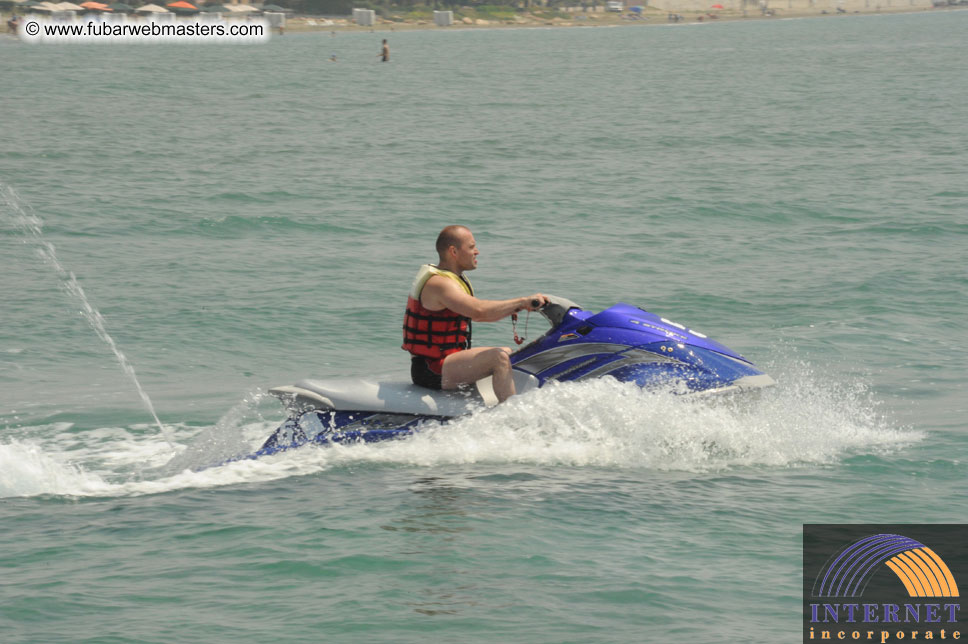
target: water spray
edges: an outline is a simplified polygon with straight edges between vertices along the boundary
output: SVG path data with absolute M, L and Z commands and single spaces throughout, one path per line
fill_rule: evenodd
M 0 192 L 11 220 L 24 235 L 38 246 L 38 253 L 45 263 L 53 269 L 61 281 L 64 288 L 82 307 L 81 312 L 99 337 L 106 343 L 113 353 L 122 369 L 134 385 L 144 405 L 153 418 L 161 433 L 170 446 L 175 447 L 171 433 L 161 422 L 148 395 L 140 383 L 133 367 L 107 331 L 104 319 L 100 313 L 91 303 L 74 273 L 66 269 L 59 261 L 53 244 L 43 238 L 43 221 L 26 207 L 18 194 L 8 186 L 0 186 Z

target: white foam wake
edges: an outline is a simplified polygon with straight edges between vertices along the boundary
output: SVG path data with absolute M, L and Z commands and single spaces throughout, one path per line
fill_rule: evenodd
M 893 428 L 864 402 L 864 393 L 811 388 L 806 392 L 796 384 L 763 392 L 757 401 L 744 398 L 709 400 L 643 392 L 635 386 L 603 378 L 596 382 L 561 385 L 515 398 L 499 407 L 420 434 L 411 439 L 357 450 L 356 458 L 429 467 L 444 464 L 485 462 L 618 468 L 640 468 L 702 472 L 752 466 L 776 467 L 831 463 L 855 452 L 889 451 L 920 440 L 920 433 Z
M 86 495 L 106 491 L 108 487 L 101 478 L 96 475 L 84 472 L 81 468 L 58 460 L 45 452 L 41 446 L 31 443 L 11 442 L 6 444 L 0 444 L 0 497 L 31 496 L 44 494 L 65 495 Z
M 878 403 L 863 384 L 833 384 L 798 362 L 785 369 L 771 369 L 780 384 L 755 399 L 700 400 L 668 394 L 653 394 L 611 379 L 554 386 L 516 397 L 497 407 L 441 426 L 431 426 L 406 440 L 322 447 L 310 446 L 254 460 L 244 460 L 196 472 L 190 469 L 257 449 L 283 417 L 280 411 L 272 418 L 259 408 L 267 399 L 260 391 L 247 396 L 215 425 L 203 428 L 171 425 L 180 453 L 173 461 L 165 443 L 146 426 L 88 431 L 21 428 L 17 435 L 31 438 L 0 445 L 0 497 L 44 494 L 98 496 L 153 494 L 188 488 L 205 488 L 315 474 L 338 467 L 373 464 L 427 468 L 471 464 L 525 464 L 541 467 L 640 469 L 702 473 L 747 468 L 797 467 L 835 464 L 855 454 L 891 454 L 922 439 L 923 433 L 895 426 L 878 411 Z

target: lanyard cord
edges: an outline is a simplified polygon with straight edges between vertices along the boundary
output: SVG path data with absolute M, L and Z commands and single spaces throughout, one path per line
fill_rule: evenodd
M 527 331 L 530 314 L 530 310 L 529 309 L 526 319 L 524 333 L 524 337 L 519 337 L 517 333 L 517 325 L 518 317 L 516 312 L 511 314 L 512 330 L 514 342 L 518 345 L 523 344 L 527 338 Z

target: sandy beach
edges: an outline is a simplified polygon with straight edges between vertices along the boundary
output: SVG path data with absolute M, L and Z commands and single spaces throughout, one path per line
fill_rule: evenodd
M 493 28 L 537 28 L 560 27 L 564 28 L 673 25 L 694 24 L 741 20 L 771 20 L 813 17 L 844 17 L 848 15 L 906 13 L 927 11 L 936 12 L 964 10 L 968 7 L 932 7 L 929 2 L 890 6 L 886 0 L 880 5 L 872 4 L 873 0 L 839 2 L 831 0 L 827 8 L 818 1 L 811 7 L 808 2 L 771 2 L 766 14 L 758 8 L 736 9 L 663 9 L 646 6 L 638 16 L 600 11 L 596 12 L 541 10 L 520 12 L 511 19 L 495 19 L 478 15 L 472 8 L 466 7 L 454 12 L 454 24 L 444 27 L 435 25 L 432 18 L 417 18 L 391 14 L 386 18 L 378 18 L 374 26 L 361 26 L 354 24 L 351 18 L 323 18 L 307 16 L 295 16 L 287 20 L 286 31 L 362 31 L 385 32 L 425 29 L 469 30 Z M 844 12 L 836 11 L 839 5 Z
M 540 8 L 517 10 L 510 8 L 496 15 L 465 6 L 454 9 L 453 25 L 442 27 L 434 23 L 432 9 L 418 7 L 406 12 L 396 13 L 392 10 L 377 18 L 373 26 L 356 25 L 351 16 L 332 16 L 292 15 L 286 19 L 285 32 L 328 31 L 388 32 L 411 30 L 466 30 L 502 28 L 563 28 L 702 24 L 740 20 L 774 20 L 811 17 L 841 18 L 846 16 L 922 12 L 968 11 L 968 0 L 962 5 L 932 6 L 932 0 L 763 0 L 756 6 L 752 1 L 730 0 L 720 4 L 712 0 L 708 8 L 700 8 L 708 3 L 701 0 L 670 1 L 666 7 L 643 6 L 638 13 L 605 11 L 603 7 L 589 8 L 586 12 L 580 7 Z M 1 31 L 10 32 L 6 21 L 13 15 L 8 11 L 2 13 Z

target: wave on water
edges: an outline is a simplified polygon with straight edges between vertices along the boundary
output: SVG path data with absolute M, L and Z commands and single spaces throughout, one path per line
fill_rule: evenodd
M 877 401 L 864 383 L 831 383 L 805 363 L 771 368 L 779 384 L 757 396 L 701 399 L 650 392 L 610 379 L 557 385 L 512 398 L 504 404 L 443 425 L 430 426 L 406 440 L 321 447 L 310 446 L 254 460 L 245 459 L 198 471 L 193 470 L 255 451 L 281 420 L 282 414 L 267 419 L 261 408 L 271 400 L 262 392 L 250 393 L 215 425 L 203 428 L 172 425 L 180 453 L 173 459 L 165 440 L 146 426 L 85 431 L 19 428 L 18 439 L 0 445 L 0 497 L 47 495 L 92 496 L 127 496 L 250 483 L 315 474 L 341 466 L 388 465 L 423 468 L 468 464 L 528 464 L 541 467 L 585 467 L 706 473 L 744 468 L 768 468 L 830 465 L 857 454 L 889 454 L 923 439 L 923 433 L 896 427 L 878 411 Z

